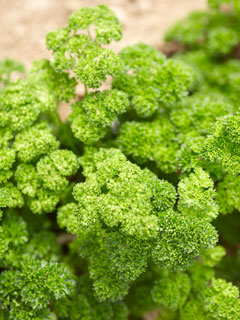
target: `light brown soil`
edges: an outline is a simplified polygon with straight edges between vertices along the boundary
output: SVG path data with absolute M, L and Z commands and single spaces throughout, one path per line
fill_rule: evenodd
M 172 24 L 175 20 L 184 16 L 191 10 L 204 8 L 207 0 L 0 0 L 0 59 L 7 56 L 13 58 L 23 61 L 29 67 L 32 60 L 44 57 L 50 57 L 49 53 L 45 48 L 45 37 L 48 31 L 55 29 L 64 25 L 69 15 L 75 10 L 83 6 L 90 6 L 103 3 L 109 5 L 116 13 L 123 23 L 124 35 L 122 41 L 112 46 L 118 50 L 127 45 L 142 41 L 155 46 L 159 46 L 164 32 L 168 26 Z

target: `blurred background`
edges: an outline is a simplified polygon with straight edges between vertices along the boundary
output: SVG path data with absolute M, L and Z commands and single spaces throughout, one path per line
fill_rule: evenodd
M 123 25 L 123 38 L 121 42 L 113 45 L 116 51 L 127 45 L 142 41 L 157 47 L 161 47 L 163 33 L 173 22 L 182 17 L 192 10 L 205 8 L 206 4 L 206 0 L 0 0 L 0 59 L 7 57 L 19 60 L 30 66 L 32 60 L 50 56 L 49 52 L 45 49 L 45 37 L 47 32 L 65 25 L 68 18 L 71 13 L 82 6 L 92 6 L 98 4 L 105 4 L 109 5 L 111 9 L 115 11 Z

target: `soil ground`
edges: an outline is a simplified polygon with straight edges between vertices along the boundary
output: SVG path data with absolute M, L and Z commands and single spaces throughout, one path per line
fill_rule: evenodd
M 206 0 L 0 0 L 0 59 L 6 57 L 14 58 L 22 61 L 29 67 L 32 60 L 45 57 L 49 57 L 49 53 L 45 48 L 45 37 L 48 31 L 64 26 L 69 15 L 75 10 L 83 6 L 90 6 L 103 3 L 109 5 L 116 13 L 123 24 L 124 34 L 122 41 L 112 46 L 118 50 L 127 45 L 142 41 L 158 47 L 161 45 L 163 34 L 167 27 L 179 18 L 183 17 L 192 10 L 205 8 Z

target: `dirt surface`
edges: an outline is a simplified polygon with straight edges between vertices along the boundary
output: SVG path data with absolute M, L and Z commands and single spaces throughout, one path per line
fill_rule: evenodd
M 207 0 L 0 0 L 1 9 L 0 12 L 0 59 L 6 57 L 14 58 L 22 61 L 29 67 L 32 60 L 44 57 L 50 57 L 49 53 L 45 48 L 45 37 L 48 31 L 65 25 L 68 17 L 73 11 L 83 6 L 90 6 L 103 3 L 109 5 L 116 13 L 123 24 L 124 34 L 122 41 L 112 45 L 117 50 L 127 45 L 142 41 L 155 46 L 159 47 L 164 32 L 168 26 L 172 24 L 175 20 L 184 16 L 191 10 L 204 8 Z

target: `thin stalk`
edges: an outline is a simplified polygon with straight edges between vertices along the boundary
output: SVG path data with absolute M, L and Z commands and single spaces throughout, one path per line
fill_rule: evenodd
M 69 203 L 69 200 L 71 197 L 73 201 L 72 195 L 72 191 L 74 186 L 75 186 L 75 182 L 71 182 L 68 186 L 64 192 L 61 196 L 60 201 L 61 199 L 61 205 L 65 205 L 65 204 Z
M 86 85 L 84 85 L 85 96 L 89 95 L 88 94 L 88 89 Z
M 93 42 L 93 39 L 90 31 L 88 27 L 87 32 L 89 37 Z
M 72 138 L 72 134 L 71 133 L 68 129 L 65 123 L 62 122 L 57 111 L 51 113 L 51 117 L 53 120 L 53 121 L 57 127 L 58 132 L 61 136 L 62 139 L 71 150 L 78 154 L 78 151 Z

